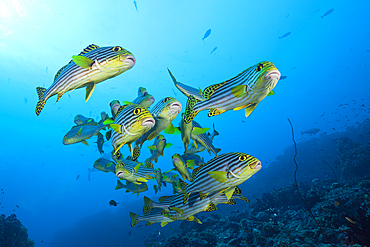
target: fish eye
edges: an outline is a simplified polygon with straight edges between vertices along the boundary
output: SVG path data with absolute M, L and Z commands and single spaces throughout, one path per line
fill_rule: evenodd
M 170 97 L 166 97 L 163 101 L 163 103 L 164 103 L 170 100 Z
M 259 64 L 256 69 L 257 72 L 261 71 L 263 67 L 263 64 Z
M 111 49 L 115 52 L 117 52 L 122 50 L 122 47 L 118 46 L 116 46 Z
M 247 156 L 245 155 L 241 155 L 243 156 L 239 156 L 239 160 L 241 161 L 245 161 L 247 158 Z
M 136 108 L 133 112 L 135 116 L 136 115 L 138 114 L 142 111 L 141 110 L 140 108 Z

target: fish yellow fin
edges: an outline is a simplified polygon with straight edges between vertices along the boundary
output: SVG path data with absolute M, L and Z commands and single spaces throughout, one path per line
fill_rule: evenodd
M 131 155 L 132 158 L 134 156 L 133 153 L 132 143 L 128 144 Z
M 195 164 L 195 160 L 189 160 L 186 162 L 186 166 L 189 168 L 193 168 L 193 167 Z
M 233 109 L 235 111 L 243 109 L 248 106 L 246 105 L 242 105 L 244 106 L 237 107 Z
M 62 96 L 63 96 L 64 92 L 59 92 L 58 95 L 56 103 L 57 102 L 58 102 Z
M 80 142 L 82 142 L 82 143 L 88 146 L 89 146 L 88 142 L 85 140 L 84 140 Z
M 205 193 L 199 192 L 200 198 L 202 200 L 207 197 L 209 193 Z
M 81 127 L 77 132 L 76 134 L 79 136 L 83 133 L 82 132 L 83 127 Z
M 167 225 L 169 223 L 167 222 L 161 222 L 161 227 L 163 227 Z
M 228 180 L 227 176 L 227 172 L 223 171 L 211 171 L 207 173 L 213 178 L 220 183 L 224 183 Z
M 165 147 L 166 148 L 168 148 L 172 146 L 174 144 L 168 143 L 167 143 Z M 162 155 L 163 157 L 163 154 Z
M 199 95 L 203 96 L 201 95 L 203 94 L 201 88 L 199 86 Z
M 73 57 L 72 55 L 72 60 L 74 61 L 76 65 L 82 68 L 86 69 L 90 69 L 92 64 L 95 62 L 89 58 L 83 56 L 77 55 L 79 56 L 74 55 Z
M 236 86 L 231 89 L 231 93 L 237 98 L 241 98 L 245 96 L 246 96 L 247 92 L 246 89 L 247 91 L 247 86 L 245 85 L 239 85 L 237 86 Z
M 139 178 L 137 179 L 136 180 L 136 181 L 143 182 L 147 182 L 148 180 L 144 178 Z M 139 184 L 141 184 L 140 182 Z
M 153 150 L 157 150 L 157 147 L 154 145 L 150 145 L 152 146 L 148 146 L 149 149 L 155 151 Z
M 230 200 L 235 190 L 235 187 L 231 187 L 231 188 L 226 189 L 224 192 L 227 198 L 227 200 Z
M 220 110 L 216 108 L 211 108 L 208 113 L 208 115 L 209 117 L 214 116 L 221 114 L 227 110 Z
M 114 122 L 114 120 L 110 118 L 107 119 L 103 121 L 103 125 L 107 125 L 115 123 Z
M 148 221 L 146 224 L 146 226 L 150 226 L 150 225 L 154 224 L 154 222 Z
M 216 205 L 211 202 L 212 203 L 209 203 L 207 207 L 204 211 L 209 212 L 217 210 L 217 209 Z
M 272 90 L 266 95 L 269 96 L 274 95 L 275 94 L 273 90 Z
M 134 213 L 130 212 L 131 223 L 131 227 L 133 227 L 139 222 L 137 218 L 138 218 L 138 215 Z
M 153 202 L 151 199 L 145 196 L 144 197 L 144 201 L 143 214 L 146 215 L 154 208 L 151 206 Z
M 117 179 L 117 184 L 115 188 L 115 190 L 117 190 L 123 188 L 123 184 Z
M 253 110 L 256 108 L 257 104 L 257 103 L 253 104 L 252 104 L 245 109 L 245 116 L 248 117 L 249 117 Z
M 122 134 L 121 127 L 121 125 L 117 124 L 110 124 L 110 127 L 116 132 L 120 134 Z
M 137 173 L 141 165 L 141 163 L 140 163 L 134 167 L 135 174 L 136 173 Z
M 207 132 L 209 129 L 210 128 L 202 128 L 194 127 L 192 133 L 192 134 L 197 135 L 203 134 Z
M 234 199 L 232 199 L 228 200 L 225 204 L 230 205 L 235 205 L 236 203 Z
M 36 89 L 38 96 L 39 101 L 38 102 L 36 106 L 36 110 L 35 111 L 38 117 L 41 112 L 46 102 L 47 101 L 43 99 L 45 91 L 46 91 L 46 89 L 41 87 L 37 87 Z
M 167 134 L 174 134 L 175 132 L 175 128 L 172 123 L 172 122 L 164 129 L 164 133 Z
M 86 97 L 85 102 L 87 102 L 91 96 L 93 91 L 94 91 L 96 84 L 92 82 L 91 83 L 90 82 L 86 88 Z
M 171 207 L 171 209 L 179 213 L 180 214 L 184 214 L 184 211 L 181 209 L 177 207 Z

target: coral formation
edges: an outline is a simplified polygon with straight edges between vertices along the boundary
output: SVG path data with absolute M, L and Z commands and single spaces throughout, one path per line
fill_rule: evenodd
M 29 239 L 28 236 L 27 228 L 22 225 L 22 224 L 17 218 L 15 214 L 11 214 L 11 215 L 7 217 L 3 214 L 1 215 L 0 216 L 0 246 L 13 247 L 11 246 L 18 247 L 32 247 L 35 245 L 34 241 Z

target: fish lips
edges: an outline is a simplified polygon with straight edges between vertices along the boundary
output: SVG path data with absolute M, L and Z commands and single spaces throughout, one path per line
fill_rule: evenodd
M 177 113 L 181 112 L 182 108 L 182 106 L 180 102 L 176 102 L 172 103 L 169 109 L 174 112 L 178 112 Z
M 116 174 L 117 177 L 120 178 L 123 176 L 124 176 L 124 172 L 122 171 L 118 171 Z
M 265 75 L 265 79 L 274 80 L 279 80 L 281 75 L 281 73 L 277 70 L 275 69 L 270 71 Z
M 131 55 L 121 55 L 119 59 L 120 59 L 120 61 L 125 63 L 127 64 L 129 69 L 130 69 L 135 65 L 136 61 L 135 57 Z
M 261 162 L 259 161 L 254 164 L 251 164 L 250 167 L 251 169 L 259 171 L 262 167 Z
M 155 125 L 155 121 L 154 118 L 150 117 L 146 117 L 148 118 L 145 118 L 142 120 L 140 125 L 143 126 L 151 128 Z

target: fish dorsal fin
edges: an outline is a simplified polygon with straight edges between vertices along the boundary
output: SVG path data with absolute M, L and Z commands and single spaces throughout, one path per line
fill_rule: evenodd
M 94 44 L 91 44 L 89 45 L 82 51 L 77 55 L 80 56 L 85 54 L 93 50 L 100 48 L 99 46 Z
M 194 181 L 196 176 L 199 172 L 202 167 L 202 166 L 198 167 L 193 170 L 192 176 L 192 180 Z
M 54 78 L 54 82 L 60 74 L 65 68 L 66 66 L 72 62 L 72 59 L 70 62 L 61 68 L 59 69 Z
M 117 112 L 114 119 L 115 120 L 119 114 L 124 108 L 128 106 L 129 105 L 124 105 L 120 106 L 120 107 Z
M 220 83 L 208 86 L 209 87 L 205 88 L 202 94 L 202 95 L 205 99 L 209 99 L 217 89 L 224 85 L 226 82 L 227 81 Z

